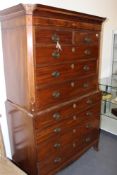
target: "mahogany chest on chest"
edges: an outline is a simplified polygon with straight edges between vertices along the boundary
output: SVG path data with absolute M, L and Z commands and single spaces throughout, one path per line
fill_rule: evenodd
M 5 75 L 7 96 L 6 107 L 9 132 L 11 146 L 12 158 L 20 167 L 30 175 L 53 175 L 61 169 L 80 157 L 83 153 L 91 147 L 97 148 L 99 139 L 100 105 L 101 95 L 98 87 L 99 57 L 101 30 L 101 25 L 104 20 L 104 18 L 47 6 L 37 4 L 35 5 L 26 5 L 20 4 L 0 12 L 2 33 L 3 48 Z

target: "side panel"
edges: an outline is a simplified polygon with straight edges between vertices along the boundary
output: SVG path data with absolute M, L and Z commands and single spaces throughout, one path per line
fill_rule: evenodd
M 17 107 L 11 103 L 7 101 L 6 103 L 7 117 L 8 126 L 9 132 L 11 149 L 12 153 L 12 158 L 15 163 L 23 170 L 29 174 L 34 175 L 36 174 L 36 163 L 35 150 L 35 146 L 33 128 L 33 116 L 26 113 L 26 111 L 21 110 Z
M 32 36 L 32 31 L 28 29 L 32 27 L 27 27 L 26 22 L 26 16 L 23 16 L 15 18 L 4 21 L 2 21 L 2 35 L 3 47 L 4 63 L 6 86 L 7 95 L 7 99 L 16 104 L 26 109 L 29 109 L 31 105 L 30 106 L 31 100 L 31 96 L 34 91 L 32 92 L 31 82 L 33 85 L 33 74 L 32 74 L 32 78 L 29 73 L 31 70 L 31 74 L 33 71 L 33 66 L 32 61 L 33 63 L 33 58 L 29 58 L 34 56 L 30 53 L 33 53 L 33 48 L 31 47 L 32 48 L 28 47 L 33 44 L 31 40 L 29 44 L 29 41 Z M 30 37 L 29 35 L 30 32 Z M 33 100 L 34 102 L 34 97 Z

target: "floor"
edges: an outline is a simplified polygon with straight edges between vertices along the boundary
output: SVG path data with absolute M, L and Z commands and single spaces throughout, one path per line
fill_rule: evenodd
M 117 175 L 117 136 L 111 134 L 103 131 L 101 131 L 100 142 L 99 147 L 99 151 L 97 152 L 92 148 L 83 155 L 80 159 L 76 161 L 66 168 L 60 172 L 55 175 Z

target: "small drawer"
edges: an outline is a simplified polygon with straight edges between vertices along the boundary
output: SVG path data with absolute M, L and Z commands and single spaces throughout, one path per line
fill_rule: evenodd
M 75 78 L 79 76 L 84 76 L 88 74 L 90 76 L 92 74 L 96 74 L 97 70 L 97 61 L 95 60 L 91 61 L 85 61 L 69 63 L 65 64 L 55 65 L 49 67 L 47 66 L 41 67 L 37 67 L 36 70 L 36 84 L 42 85 L 45 84 L 47 85 L 48 84 L 58 83 L 67 80 L 65 81 L 72 79 L 73 77 Z
M 88 31 L 84 32 L 86 31 L 82 32 L 78 31 L 78 33 L 76 30 L 75 34 L 74 39 L 75 44 L 80 44 L 78 45 L 84 44 L 88 45 L 93 44 L 99 44 L 100 37 L 100 33 L 98 32 L 86 32 Z
M 97 59 L 98 58 L 99 50 L 99 49 L 98 45 L 87 45 L 89 46 L 83 45 L 78 46 L 80 47 L 75 47 L 77 48 L 76 53 L 78 56 L 77 55 L 78 59 L 92 59 L 90 58 Z
M 97 80 L 96 80 L 95 76 L 92 76 L 92 77 L 80 79 L 81 80 L 71 80 L 71 81 L 60 84 L 59 84 L 56 86 L 44 87 L 46 88 L 38 89 L 36 91 L 36 98 L 37 104 L 41 109 L 44 108 L 52 106 L 53 104 L 55 105 L 65 101 L 68 100 L 72 99 L 74 97 L 79 97 L 95 90 L 98 88 Z M 42 103 L 39 103 L 40 102 Z
M 42 29 L 38 27 L 36 27 L 35 30 L 35 44 L 41 44 L 48 45 L 46 44 L 51 44 L 55 45 L 58 41 L 60 44 L 72 44 L 72 32 L 70 31 L 66 31 L 54 29 L 55 30 L 47 29 L 42 28 L 44 29 Z
M 83 61 L 85 62 L 80 62 L 79 65 L 79 70 L 80 70 L 78 74 L 78 75 L 82 76 L 83 75 L 87 75 L 87 73 L 90 74 L 96 73 L 97 71 L 97 62 L 95 61 Z

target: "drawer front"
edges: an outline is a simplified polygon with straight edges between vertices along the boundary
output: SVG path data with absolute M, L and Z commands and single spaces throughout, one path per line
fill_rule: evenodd
M 54 105 L 58 104 L 67 100 L 69 100 L 75 97 L 81 97 L 79 96 L 84 95 L 90 92 L 95 91 L 98 87 L 97 81 L 95 76 L 89 78 L 85 78 L 81 80 L 76 80 L 60 84 L 56 86 L 52 86 L 40 89 L 37 89 L 36 94 L 37 103 L 41 109 L 45 107 L 45 108 Z
M 98 45 L 92 46 L 93 45 L 89 46 L 91 45 L 87 46 L 83 45 L 78 47 L 74 46 L 61 46 L 62 50 L 60 50 L 56 49 L 56 46 L 41 47 L 37 46 L 35 47 L 36 59 L 36 65 L 45 64 L 54 64 L 58 63 L 65 62 L 73 61 L 81 59 L 88 59 L 93 58 L 97 59 L 98 55 Z
M 87 148 L 90 144 L 99 139 L 99 130 L 92 130 L 91 132 L 86 134 L 82 135 L 81 136 L 74 139 L 73 138 L 73 143 L 76 154 L 77 154 L 81 151 Z
M 75 44 L 80 44 L 78 45 L 83 44 L 87 44 L 85 45 L 89 44 L 87 45 L 94 44 L 92 45 L 96 44 L 99 44 L 100 37 L 100 33 L 98 32 L 89 32 L 85 31 L 87 32 L 83 31 L 85 32 L 76 31 L 74 36 L 74 40 Z
M 65 80 L 69 80 L 76 77 L 80 76 L 84 76 L 92 74 L 96 74 L 97 70 L 97 63 L 94 59 L 93 61 L 88 61 L 76 62 L 58 65 L 55 65 L 48 67 L 49 66 L 41 67 L 36 68 L 36 83 L 40 85 L 43 84 L 49 84 L 61 82 Z
M 77 123 L 79 123 L 84 120 L 88 120 L 88 118 L 91 119 L 89 118 L 93 119 L 91 118 L 99 117 L 100 113 L 100 104 L 98 101 L 96 104 L 92 105 L 92 106 L 87 108 L 87 104 L 85 107 L 84 105 L 84 110 L 82 107 L 80 110 L 80 102 L 79 105 L 79 109 L 75 110 L 74 109 L 72 104 L 71 106 L 71 104 L 59 109 L 51 111 L 47 113 L 42 114 L 36 117 L 34 121 L 34 125 L 35 129 L 39 130 L 39 128 L 43 129 L 49 127 L 51 127 L 53 125 L 55 126 L 60 123 L 67 119 L 69 119 L 71 123 L 70 125 L 77 125 Z
M 71 158 L 75 153 L 74 154 L 71 150 L 71 146 L 70 148 L 71 145 L 67 146 L 65 150 L 63 150 L 62 154 L 61 152 L 56 155 L 57 154 L 53 155 L 51 155 L 47 158 L 45 155 L 46 158 L 38 162 L 39 170 L 40 173 L 44 175 L 46 175 L 50 173 L 51 174 L 52 174 L 52 170 L 54 170 L 54 171 L 63 165 L 63 163 L 64 163 L 69 159 L 67 158 Z
M 38 153 L 37 157 L 38 161 L 40 161 L 44 159 L 45 159 L 45 154 L 46 156 L 46 158 L 51 156 L 52 157 L 54 158 L 56 156 L 60 153 L 71 143 L 72 143 L 72 132 L 70 132 L 68 131 L 66 135 L 66 133 L 62 135 L 61 136 L 56 138 L 57 137 L 52 137 L 48 139 L 43 142 L 39 143 L 37 147 L 37 153 Z
M 61 31 L 58 29 L 50 30 L 52 29 L 47 29 L 41 28 L 43 29 L 36 27 L 35 30 L 35 44 L 41 44 L 48 45 L 46 44 L 51 44 L 55 45 L 58 41 L 60 44 L 72 44 L 72 32 L 70 31 Z
M 82 122 L 83 123 L 77 126 L 72 129 L 73 137 L 73 139 L 76 139 L 80 137 L 81 136 L 86 135 L 90 133 L 97 132 L 98 134 L 99 130 L 99 122 L 100 124 L 99 116 L 97 117 L 93 118 L 95 119 L 89 118 L 87 119 L 89 120 L 85 120 Z
M 66 119 L 62 122 L 61 123 L 57 123 L 56 125 L 53 125 L 49 127 L 44 128 L 44 129 L 40 127 L 39 129 L 35 131 L 36 133 L 36 143 L 38 144 L 43 141 L 44 141 L 49 138 L 54 137 L 58 138 L 62 135 L 67 131 L 68 131 L 69 127 L 71 123 L 71 120 L 70 119 Z

